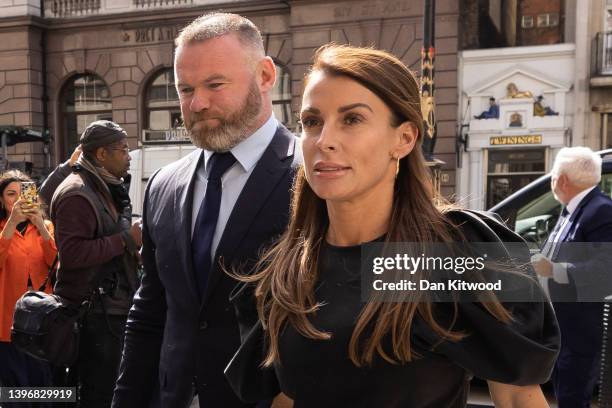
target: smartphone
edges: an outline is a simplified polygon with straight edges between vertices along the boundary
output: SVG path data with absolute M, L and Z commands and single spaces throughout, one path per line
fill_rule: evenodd
M 37 204 L 37 200 L 38 196 L 37 189 L 35 182 L 21 182 L 21 190 L 20 197 L 23 202 L 29 204 Z

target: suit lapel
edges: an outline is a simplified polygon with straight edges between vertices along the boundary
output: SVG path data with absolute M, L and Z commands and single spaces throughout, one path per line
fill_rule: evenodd
M 192 160 L 186 162 L 185 166 L 181 168 L 176 172 L 175 179 L 174 213 L 178 222 L 174 222 L 176 245 L 179 252 L 179 259 L 182 264 L 181 270 L 185 275 L 187 286 L 196 303 L 200 303 L 200 298 L 197 292 L 191 252 L 191 233 L 193 193 L 194 183 L 198 166 L 203 156 L 201 149 L 193 153 Z
M 255 167 L 238 198 L 231 213 L 216 251 L 217 254 L 235 254 L 255 218 L 282 177 L 291 167 L 295 146 L 295 138 L 285 127 L 279 126 L 273 138 Z M 212 291 L 224 273 L 219 267 L 217 258 L 211 273 L 204 298 L 203 306 Z M 231 260 L 226 258 L 225 265 L 227 266 Z
M 551 259 L 556 259 L 560 249 L 562 247 L 562 243 L 568 242 L 568 238 L 573 236 L 575 232 L 579 225 L 577 221 L 582 215 L 583 211 L 585 207 L 591 199 L 597 195 L 600 190 L 597 186 L 596 188 L 589 192 L 580 202 L 576 209 L 571 215 L 568 221 L 569 225 L 562 230 L 560 236 L 558 240 L 559 244 L 555 248 L 553 256 Z

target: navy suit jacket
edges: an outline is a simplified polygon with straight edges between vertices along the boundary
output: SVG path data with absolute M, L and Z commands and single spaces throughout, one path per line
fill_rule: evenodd
M 585 196 L 576 209 L 570 216 L 569 225 L 564 229 L 551 258 L 553 262 L 566 262 L 569 282 L 563 285 L 549 279 L 549 289 L 562 333 L 563 345 L 579 350 L 595 352 L 599 350 L 602 333 L 602 302 L 604 297 L 612 294 L 612 199 L 603 193 L 597 186 Z
M 229 292 L 238 284 L 218 267 L 221 258 L 225 266 L 240 265 L 240 271 L 247 271 L 257 259 L 260 250 L 284 232 L 289 218 L 290 197 L 295 171 L 301 160 L 298 139 L 280 124 L 278 129 L 240 194 L 223 233 L 215 255 L 215 262 L 202 302 L 197 292 L 191 253 L 191 221 L 194 176 L 203 153 L 199 149 L 182 159 L 163 168 L 152 177 L 147 186 L 143 215 L 143 251 L 144 275 L 128 318 L 121 366 L 112 407 L 140 407 L 157 406 L 173 408 L 187 407 L 193 395 L 195 382 L 201 406 L 230 408 L 250 406 L 241 402 L 233 392 L 223 374 L 223 370 L 240 345 L 239 331 L 233 307 L 229 304 Z

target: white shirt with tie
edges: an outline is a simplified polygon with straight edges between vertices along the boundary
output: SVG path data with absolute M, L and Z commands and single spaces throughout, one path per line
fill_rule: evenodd
M 236 157 L 236 163 L 225 172 L 221 179 L 222 187 L 222 192 L 219 215 L 211 246 L 212 260 L 221 239 L 224 230 L 235 204 L 247 181 L 259 160 L 272 140 L 277 130 L 278 124 L 273 113 L 265 124 L 229 151 Z M 198 213 L 206 191 L 210 159 L 215 152 L 204 150 L 204 158 L 197 169 L 193 195 L 191 235 L 193 234 Z
M 553 254 L 557 245 L 560 243 L 560 240 L 563 235 L 565 229 L 568 228 L 570 219 L 581 202 L 591 191 L 597 187 L 597 185 L 586 189 L 577 194 L 570 200 L 566 207 L 568 213 L 558 231 L 556 235 L 552 239 L 552 244 L 549 253 Z M 567 271 L 567 263 L 563 262 L 559 262 L 557 263 L 553 263 L 552 274 L 552 278 L 556 283 L 563 284 L 569 284 L 569 279 Z M 545 277 L 539 276 L 539 280 L 546 294 L 550 297 L 548 287 L 549 277 Z

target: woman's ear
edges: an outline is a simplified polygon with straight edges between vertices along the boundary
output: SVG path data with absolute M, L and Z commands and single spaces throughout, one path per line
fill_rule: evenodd
M 397 136 L 397 144 L 395 148 L 395 157 L 403 158 L 409 154 L 413 150 L 419 135 L 419 131 L 417 126 L 413 122 L 405 121 L 396 128 Z

